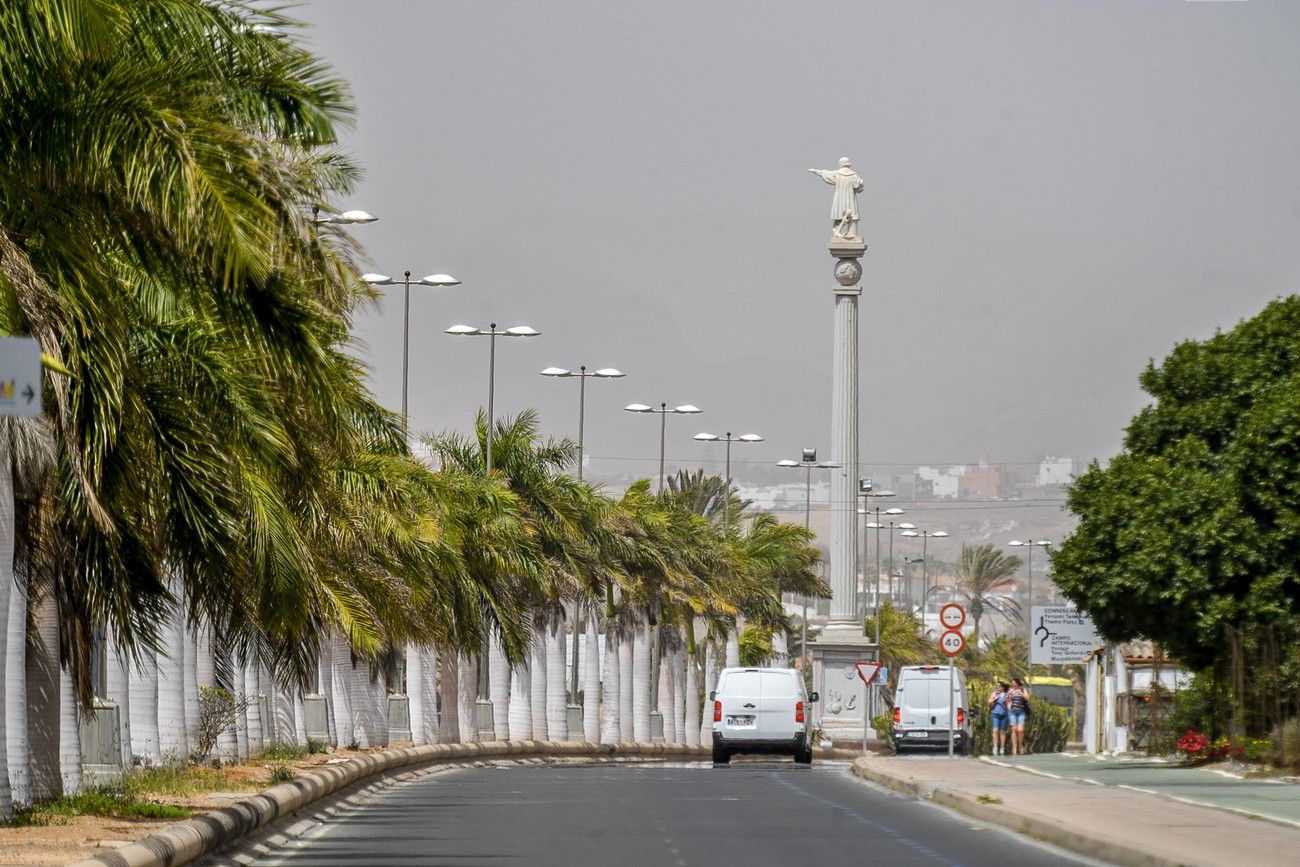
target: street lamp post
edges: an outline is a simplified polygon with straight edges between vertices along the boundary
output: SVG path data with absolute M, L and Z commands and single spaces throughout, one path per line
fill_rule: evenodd
M 940 538 L 946 538 L 949 534 L 945 531 L 931 531 L 923 529 L 921 533 L 923 544 L 922 562 L 923 568 L 923 590 L 921 602 L 921 615 L 923 623 L 925 618 L 925 599 L 929 592 L 928 569 L 927 542 L 929 537 Z
M 579 449 L 577 475 L 581 482 L 583 475 L 585 408 L 585 383 L 588 378 L 620 378 L 626 375 L 616 368 L 602 368 L 589 373 L 585 365 L 580 365 L 577 371 L 556 367 L 549 367 L 539 372 L 544 376 L 563 378 L 579 378 L 580 389 L 578 429 L 578 445 Z M 581 617 L 581 594 L 575 595 L 572 651 L 571 656 L 570 703 L 576 704 L 578 691 L 578 630 Z M 596 648 L 588 648 L 588 653 L 595 652 Z
M 879 586 L 880 564 L 880 530 L 883 526 L 880 522 L 881 509 L 878 505 L 874 509 L 876 521 L 872 522 L 864 522 L 863 533 L 863 552 L 867 550 L 866 530 L 876 529 L 875 570 L 873 584 L 872 606 L 875 623 L 873 643 L 879 648 Z M 868 498 L 891 498 L 897 495 L 893 490 L 874 491 L 871 478 L 859 479 L 859 493 L 863 500 L 863 507 L 857 511 L 865 516 L 870 512 L 867 506 Z M 885 514 L 903 514 L 903 509 L 890 509 Z M 865 562 L 863 571 L 865 575 Z
M 486 431 L 485 466 L 487 474 L 492 472 L 493 466 L 494 392 L 495 370 L 495 341 L 497 337 L 521 338 L 537 336 L 541 333 L 527 325 L 515 326 L 500 331 L 494 321 L 487 330 L 465 325 L 456 325 L 446 329 L 446 333 L 456 336 L 488 336 L 490 345 L 489 358 L 489 382 Z
M 704 432 L 696 434 L 693 439 L 703 442 L 713 442 L 722 441 L 726 443 L 725 456 L 725 484 L 723 494 L 723 515 L 724 535 L 729 529 L 729 514 L 731 482 L 730 461 L 731 463 L 731 442 L 752 443 L 764 442 L 764 437 L 757 434 L 734 435 L 729 430 L 722 436 Z
M 805 505 L 805 530 L 810 532 L 811 478 L 811 473 L 814 468 L 823 469 L 839 468 L 840 464 L 828 461 L 817 461 L 817 449 L 804 448 L 800 461 L 785 459 L 778 461 L 778 466 L 788 468 L 804 468 L 806 472 Z M 803 598 L 803 615 L 801 633 L 801 656 L 806 666 L 807 650 L 808 598 L 806 593 Z
M 690 404 L 685 404 L 669 408 L 665 401 L 657 408 L 644 404 L 631 404 L 625 407 L 625 411 L 636 413 L 661 415 L 661 431 L 659 461 L 659 481 L 658 492 L 662 493 L 664 487 L 665 473 L 666 416 L 670 414 L 697 414 L 703 411 L 699 408 Z
M 539 372 L 544 376 L 563 378 L 578 378 L 580 382 L 579 416 L 578 425 L 578 439 L 579 457 L 577 474 L 580 481 L 583 477 L 584 436 L 585 416 L 585 383 L 588 378 L 620 378 L 625 376 L 624 372 L 614 368 L 602 368 L 588 373 L 586 365 L 581 365 L 577 371 L 556 367 L 549 367 Z
M 1032 613 L 1032 592 L 1033 588 L 1032 561 L 1032 552 L 1035 547 L 1049 547 L 1052 543 L 1048 540 L 1037 540 L 1029 539 L 1024 541 L 1012 540 L 1008 544 L 1013 547 L 1027 547 L 1027 565 L 1028 571 L 1027 594 L 1025 618 L 1029 651 L 1029 664 L 1032 668 L 1032 644 L 1033 634 Z
M 401 412 L 405 434 L 409 435 L 408 390 L 409 360 L 410 288 L 412 284 L 436 287 L 446 287 L 459 285 L 461 281 L 447 274 L 431 274 L 413 281 L 410 270 L 406 270 L 402 279 L 395 279 L 383 274 L 373 273 L 364 274 L 361 279 L 368 284 L 378 286 L 403 285 L 404 290 L 402 362 Z M 363 214 L 366 212 L 345 212 L 344 216 L 349 213 Z M 368 222 L 364 220 L 352 222 Z

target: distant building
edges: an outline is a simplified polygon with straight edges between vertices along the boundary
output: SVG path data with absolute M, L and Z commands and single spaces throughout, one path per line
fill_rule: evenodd
M 1035 482 L 1037 486 L 1060 485 L 1068 484 L 1071 480 L 1075 471 L 1073 458 L 1059 458 L 1052 456 L 1047 456 L 1040 464 Z
M 981 463 L 978 467 L 967 470 L 959 479 L 958 494 L 961 499 L 982 500 L 1010 498 L 1014 493 L 1016 478 L 1014 472 L 1004 465 Z
M 968 469 L 964 466 L 953 466 L 943 470 L 927 466 L 917 467 L 915 475 L 917 491 L 928 489 L 930 495 L 936 498 L 956 499 L 959 495 L 959 481 Z

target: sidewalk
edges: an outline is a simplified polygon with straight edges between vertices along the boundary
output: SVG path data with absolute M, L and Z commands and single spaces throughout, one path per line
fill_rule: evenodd
M 911 796 L 925 798 L 981 820 L 1006 827 L 1087 856 L 1124 865 L 1238 865 L 1243 864 L 1300 865 L 1300 830 L 1213 807 L 1188 804 L 1135 790 L 1066 779 L 1056 779 L 966 758 L 872 756 L 855 760 L 852 771 L 866 779 Z

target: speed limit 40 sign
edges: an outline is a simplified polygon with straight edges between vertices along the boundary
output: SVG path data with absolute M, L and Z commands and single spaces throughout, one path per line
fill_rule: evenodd
M 940 636 L 938 643 L 940 650 L 948 656 L 952 657 L 958 655 L 965 649 L 966 643 L 965 637 L 961 632 L 949 629 L 943 632 Z

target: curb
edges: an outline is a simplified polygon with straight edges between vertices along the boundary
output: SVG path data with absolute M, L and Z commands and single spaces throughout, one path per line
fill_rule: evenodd
M 1071 829 L 1033 814 L 1018 812 L 996 804 L 980 802 L 977 797 L 966 792 L 943 788 L 926 788 L 915 780 L 871 768 L 866 760 L 860 759 L 853 763 L 851 770 L 855 775 L 910 797 L 928 800 L 982 821 L 997 825 L 1091 858 L 1133 867 L 1181 867 L 1183 862 L 1168 859 L 1157 853 L 1112 842 L 1075 829 Z
M 70 867 L 171 867 L 189 863 L 346 788 L 395 769 L 411 769 L 466 760 L 517 757 L 636 757 L 644 759 L 710 758 L 710 748 L 680 744 L 642 743 L 596 744 L 576 742 L 498 741 L 476 744 L 437 744 L 395 749 L 349 759 L 337 765 L 321 768 L 233 803 L 169 826 L 154 834 L 105 853 L 73 863 Z

